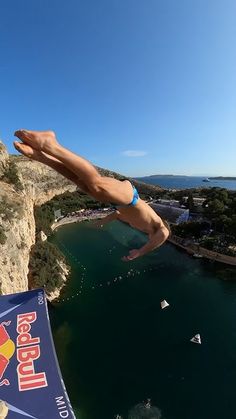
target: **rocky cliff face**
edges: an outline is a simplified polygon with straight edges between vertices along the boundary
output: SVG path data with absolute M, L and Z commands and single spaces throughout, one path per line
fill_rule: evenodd
M 7 162 L 8 158 L 8 154 L 5 146 L 1 141 L 0 139 L 0 177 L 1 177 L 6 167 Z
M 23 157 L 9 156 L 5 147 L 0 141 L 0 293 L 5 294 L 28 290 L 28 268 L 30 251 L 35 242 L 35 232 L 34 205 L 40 205 L 49 200 L 54 196 L 69 191 L 74 191 L 77 187 L 52 170 L 39 163 L 31 161 Z M 19 190 L 4 177 L 4 173 L 10 161 L 17 165 L 20 180 L 23 186 L 22 190 Z

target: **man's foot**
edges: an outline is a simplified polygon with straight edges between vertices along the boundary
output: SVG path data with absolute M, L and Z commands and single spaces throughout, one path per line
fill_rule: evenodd
M 49 157 L 39 150 L 36 150 L 30 146 L 26 144 L 15 141 L 14 144 L 15 149 L 25 156 L 31 159 L 38 161 L 38 162 L 45 163 L 47 159 L 47 157 Z
M 24 143 L 30 146 L 35 150 L 44 151 L 46 152 L 51 150 L 54 146 L 58 145 L 55 134 L 53 131 L 37 131 L 21 130 L 17 130 L 14 135 L 20 139 Z

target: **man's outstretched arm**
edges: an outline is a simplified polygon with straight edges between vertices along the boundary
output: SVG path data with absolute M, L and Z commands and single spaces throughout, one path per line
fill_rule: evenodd
M 137 258 L 142 256 L 161 246 L 167 239 L 169 236 L 169 232 L 167 228 L 163 225 L 156 231 L 158 232 L 154 233 L 147 243 L 142 247 L 139 249 L 134 249 L 129 251 L 129 255 L 122 258 L 123 261 L 130 261 Z

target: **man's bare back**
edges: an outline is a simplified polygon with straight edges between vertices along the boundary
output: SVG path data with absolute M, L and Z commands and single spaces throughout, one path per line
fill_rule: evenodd
M 129 255 L 123 258 L 124 261 L 133 260 L 153 250 L 158 247 L 166 241 L 169 235 L 169 231 L 164 224 L 161 218 L 154 212 L 150 206 L 137 195 L 134 200 L 134 190 L 131 183 L 128 180 L 123 182 L 113 178 L 106 177 L 102 177 L 91 163 L 80 156 L 73 153 L 60 145 L 53 131 L 39 131 L 19 130 L 14 133 L 22 142 L 15 141 L 14 146 L 19 152 L 30 158 L 45 164 L 57 171 L 78 185 L 81 190 L 89 194 L 96 199 L 102 202 L 112 202 L 117 206 L 117 210 L 106 218 L 103 223 L 115 220 L 116 219 L 127 223 L 132 227 L 144 232 L 148 235 L 148 241 L 144 246 L 139 249 L 133 249 L 129 251 Z

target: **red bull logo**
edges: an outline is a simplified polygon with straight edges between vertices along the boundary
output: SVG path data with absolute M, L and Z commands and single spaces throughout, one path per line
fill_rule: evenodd
M 11 322 L 9 321 L 7 322 L 2 322 L 0 325 L 0 386 L 5 385 L 9 385 L 10 383 L 8 379 L 2 379 L 11 359 L 14 354 L 15 350 L 15 345 L 13 341 L 10 338 L 5 326 L 9 326 Z
M 16 329 L 18 334 L 17 341 L 17 359 L 19 363 L 17 367 L 18 383 L 19 391 L 23 391 L 35 389 L 48 386 L 47 380 L 45 372 L 36 373 L 34 363 L 40 357 L 41 353 L 40 346 L 40 337 L 35 337 L 33 338 L 30 332 L 32 323 L 36 321 L 37 317 L 37 313 L 35 311 L 33 312 L 21 314 L 17 316 L 17 327 Z
M 20 391 L 26 391 L 48 386 L 47 380 L 45 372 L 35 372 L 35 361 L 40 358 L 41 353 L 40 346 L 40 337 L 32 337 L 31 330 L 32 325 L 37 319 L 37 312 L 31 312 L 18 315 L 17 318 L 17 325 L 16 330 L 18 334 L 16 341 L 16 346 L 10 337 L 6 329 L 11 323 L 10 321 L 0 323 L 0 386 L 5 385 L 10 385 L 9 379 L 3 377 L 12 357 L 16 350 L 16 355 L 18 363 L 17 368 L 18 387 Z

